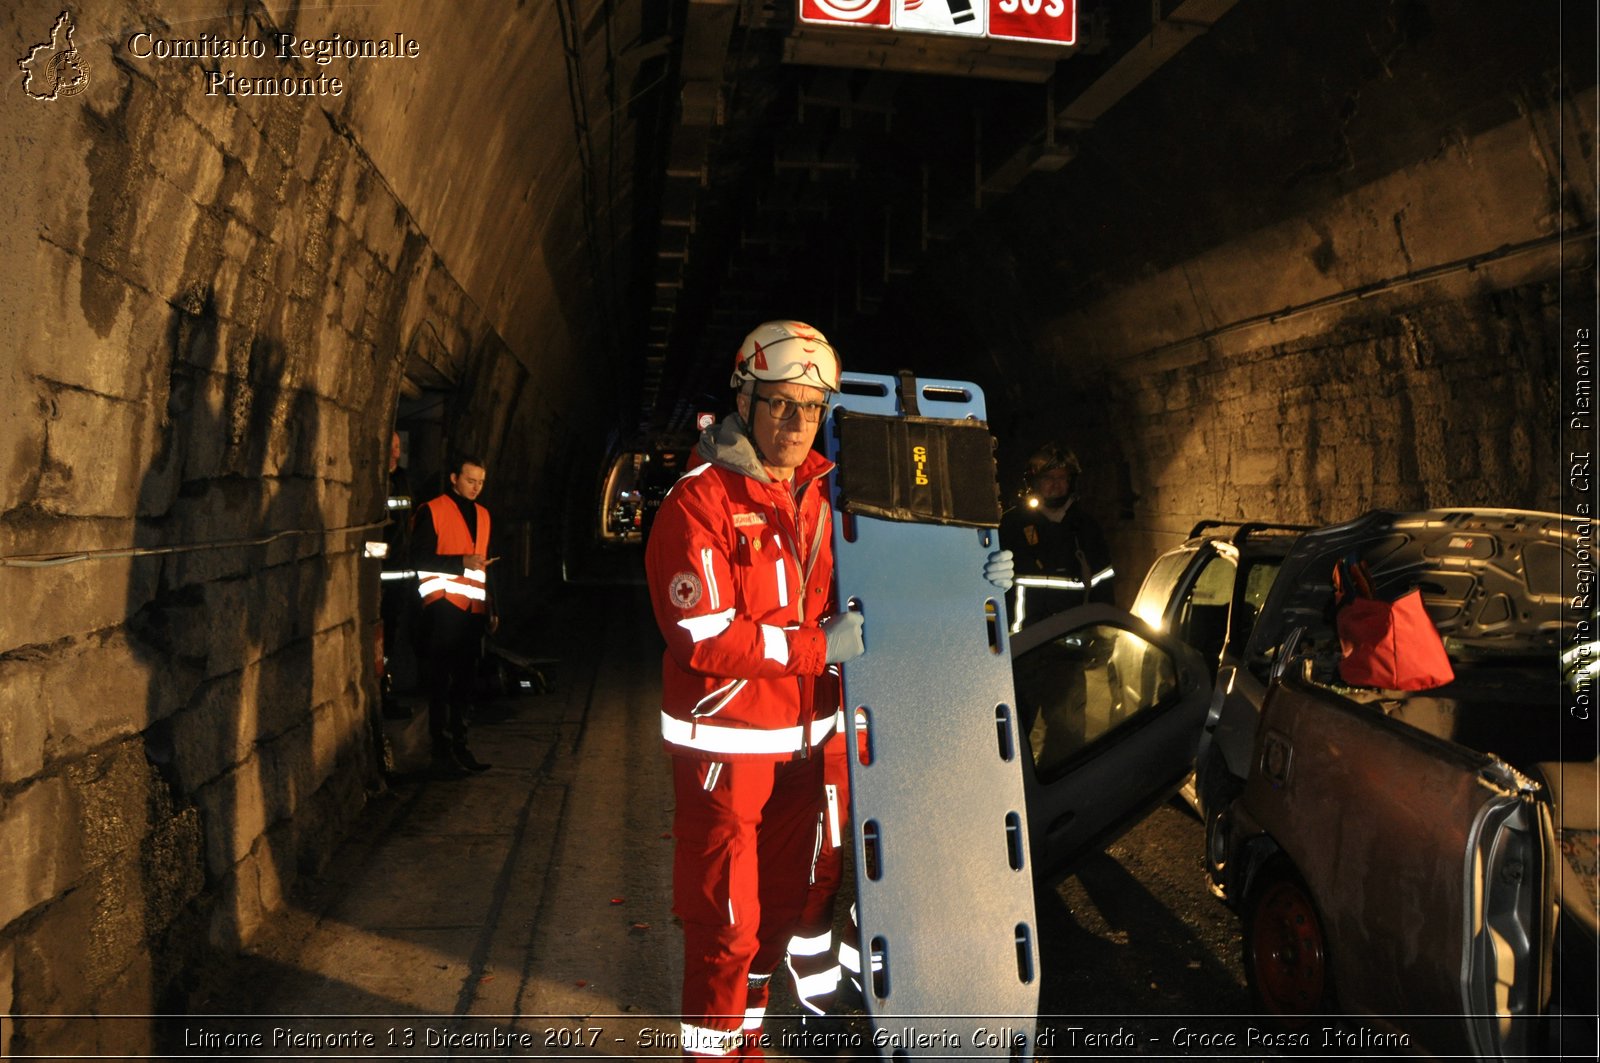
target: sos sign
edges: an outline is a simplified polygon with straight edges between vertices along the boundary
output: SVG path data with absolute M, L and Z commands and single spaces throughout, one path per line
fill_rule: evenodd
M 989 16 L 987 36 L 994 38 L 1049 42 L 1063 44 L 1074 44 L 1076 35 L 1075 0 L 988 0 Z
M 834 25 L 871 26 L 911 32 L 950 33 L 1034 42 L 1074 44 L 1076 36 L 1076 0 L 799 0 L 799 20 L 805 23 Z

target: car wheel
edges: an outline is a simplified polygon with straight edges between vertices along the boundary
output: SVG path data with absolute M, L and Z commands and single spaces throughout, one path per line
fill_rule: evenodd
M 1243 792 L 1243 783 L 1228 771 L 1218 758 L 1207 773 L 1205 798 L 1203 802 L 1204 842 L 1204 867 L 1211 893 L 1225 901 L 1228 897 L 1228 866 L 1233 803 Z
M 1332 983 L 1324 924 L 1303 881 L 1284 864 L 1276 864 L 1264 869 L 1258 885 L 1251 890 L 1252 899 L 1244 919 L 1244 967 L 1255 1008 L 1287 1020 L 1331 1011 Z
M 1205 871 L 1210 889 L 1214 896 L 1224 900 L 1228 900 L 1228 860 L 1232 819 L 1232 796 L 1216 806 L 1208 806 L 1205 816 L 1204 857 Z

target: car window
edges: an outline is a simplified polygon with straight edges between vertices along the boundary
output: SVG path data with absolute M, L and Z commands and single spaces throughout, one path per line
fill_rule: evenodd
M 1189 593 L 1179 607 L 1175 620 L 1173 633 L 1181 640 L 1199 651 L 1213 673 L 1221 656 L 1226 635 L 1236 569 L 1234 560 L 1220 554 L 1209 559 L 1195 579 Z
M 1193 549 L 1177 549 L 1159 557 L 1147 574 L 1141 586 L 1131 611 L 1155 630 L 1163 630 L 1165 613 L 1180 579 L 1194 555 Z
M 1074 630 L 1041 644 L 1014 659 L 1014 682 L 1022 723 L 1028 733 L 1037 775 L 1044 781 L 1061 773 L 1082 751 L 1116 729 L 1133 724 L 1144 714 L 1172 702 L 1179 690 L 1177 664 L 1165 650 L 1128 631 L 1107 624 Z
M 1240 649 L 1248 639 L 1268 593 L 1282 566 L 1281 558 L 1254 562 L 1247 566 L 1243 575 L 1243 589 L 1238 609 L 1231 619 L 1230 640 Z

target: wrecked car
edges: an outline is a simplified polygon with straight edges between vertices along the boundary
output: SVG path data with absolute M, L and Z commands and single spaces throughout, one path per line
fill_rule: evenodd
M 1300 536 L 1284 559 L 1238 660 L 1219 669 L 1218 688 L 1260 684 L 1259 716 L 1242 697 L 1213 703 L 1199 749 L 1202 796 L 1210 796 L 1207 864 L 1217 890 L 1243 917 L 1247 982 L 1260 1010 L 1288 1017 L 1343 1011 L 1425 1053 L 1525 1056 L 1575 1037 L 1593 1049 L 1593 1015 L 1586 1030 L 1545 1021 L 1572 1000 L 1593 1005 L 1596 938 L 1596 727 L 1570 710 L 1578 686 L 1592 682 L 1592 655 L 1573 654 L 1575 643 L 1593 638 L 1592 613 L 1579 612 L 1567 592 L 1577 569 L 1583 524 L 1551 513 L 1477 509 L 1381 512 Z M 1351 685 L 1341 680 L 1334 569 L 1342 561 L 1364 562 L 1378 600 L 1417 590 L 1455 675 L 1443 684 L 1414 692 Z
M 1219 717 L 1224 700 L 1239 702 L 1239 711 L 1228 718 L 1246 721 L 1252 730 L 1265 687 L 1245 676 L 1235 680 L 1236 668 L 1266 597 L 1291 546 L 1310 526 L 1249 521 L 1204 520 L 1194 525 L 1182 544 L 1160 555 L 1145 575 L 1133 605 L 1133 613 L 1157 631 L 1166 633 L 1199 651 L 1207 669 L 1212 715 Z M 1184 783 L 1179 793 L 1204 819 L 1208 806 L 1214 813 L 1238 794 L 1231 775 L 1220 766 L 1205 775 L 1218 790 L 1202 797 L 1193 773 Z M 1222 755 L 1213 747 L 1211 756 Z

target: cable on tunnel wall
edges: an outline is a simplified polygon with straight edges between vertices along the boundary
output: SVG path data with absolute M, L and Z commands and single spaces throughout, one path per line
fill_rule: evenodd
M 388 520 L 333 528 L 289 529 L 254 538 L 183 544 L 155 547 L 137 547 L 91 550 L 62 554 L 13 555 L 0 557 L 0 567 L 47 567 L 92 560 L 176 554 L 211 549 L 226 549 L 265 545 L 287 537 L 301 535 L 327 535 L 379 529 L 387 526 Z

